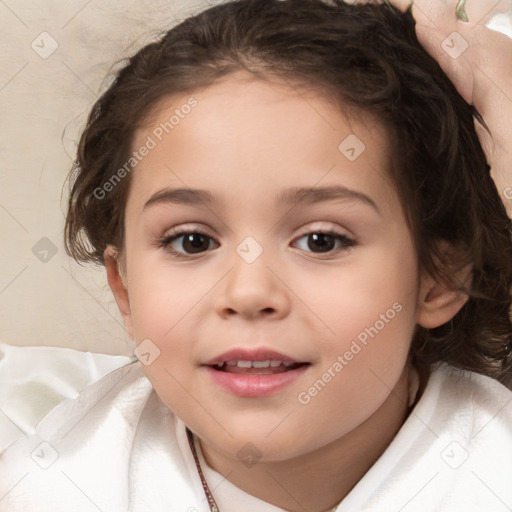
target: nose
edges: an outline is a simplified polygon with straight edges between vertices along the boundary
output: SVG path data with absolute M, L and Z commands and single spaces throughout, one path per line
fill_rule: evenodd
M 252 263 L 247 263 L 236 254 L 233 268 L 226 276 L 217 292 L 215 308 L 217 313 L 224 318 L 228 318 L 238 316 L 247 319 L 281 319 L 288 315 L 290 308 L 290 301 L 289 290 L 283 280 L 274 269 L 268 267 L 263 257 Z

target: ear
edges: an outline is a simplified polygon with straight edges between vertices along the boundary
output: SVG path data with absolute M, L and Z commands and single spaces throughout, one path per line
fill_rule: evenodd
M 133 339 L 133 327 L 131 315 L 131 311 L 128 292 L 120 267 L 117 249 L 110 245 L 104 250 L 104 258 L 108 282 L 122 316 L 124 325 L 127 332 L 131 339 Z
M 439 327 L 453 318 L 468 300 L 468 295 L 460 290 L 461 284 L 467 288 L 471 285 L 472 265 L 468 265 L 458 272 L 451 275 L 452 279 L 441 280 L 426 273 L 422 278 L 420 288 L 418 308 L 417 312 L 416 323 L 425 328 L 432 328 Z

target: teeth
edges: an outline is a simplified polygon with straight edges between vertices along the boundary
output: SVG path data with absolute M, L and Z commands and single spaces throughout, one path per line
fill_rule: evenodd
M 268 368 L 270 365 L 270 360 L 265 360 L 267 361 L 254 361 L 252 362 L 252 366 L 256 368 Z
M 215 365 L 219 368 L 221 368 L 225 365 L 229 367 L 233 367 L 236 366 L 240 368 L 270 368 L 268 367 L 276 368 L 282 365 L 286 367 L 292 367 L 295 363 L 287 361 L 285 362 L 277 360 L 254 361 L 242 360 L 235 361 L 234 359 L 230 361 L 220 362 Z

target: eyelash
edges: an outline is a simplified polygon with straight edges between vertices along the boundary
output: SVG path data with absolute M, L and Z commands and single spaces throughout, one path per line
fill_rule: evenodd
M 331 230 L 312 230 L 304 233 L 294 240 L 297 241 L 302 239 L 302 238 L 317 234 L 320 234 L 326 236 L 330 236 L 341 243 L 341 247 L 324 252 L 314 253 L 316 252 L 311 252 L 311 254 L 316 254 L 319 259 L 328 259 L 328 257 L 340 251 L 346 251 L 355 246 L 357 242 L 345 235 Z M 183 253 L 170 247 L 171 243 L 178 239 L 191 234 L 195 234 L 203 236 L 210 240 L 214 240 L 212 237 L 198 230 L 192 229 L 189 230 L 183 229 L 172 234 L 162 237 L 158 242 L 158 246 L 177 258 L 189 259 L 194 257 L 194 253 Z M 196 253 L 195 254 L 203 254 L 209 250 Z M 327 257 L 322 258 L 322 255 L 326 255 Z

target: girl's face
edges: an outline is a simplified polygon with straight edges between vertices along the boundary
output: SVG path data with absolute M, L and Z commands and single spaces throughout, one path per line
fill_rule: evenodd
M 141 158 L 132 173 L 125 220 L 125 263 L 127 296 L 118 298 L 144 370 L 164 404 L 198 434 L 205 445 L 229 457 L 243 457 L 244 450 L 263 460 L 285 460 L 311 453 L 343 437 L 375 414 L 389 399 L 404 372 L 418 309 L 418 269 L 412 239 L 396 192 L 390 182 L 389 142 L 381 124 L 362 114 L 349 121 L 320 96 L 303 96 L 293 89 L 249 79 L 242 72 L 193 95 L 170 98 L 137 134 L 133 146 Z

